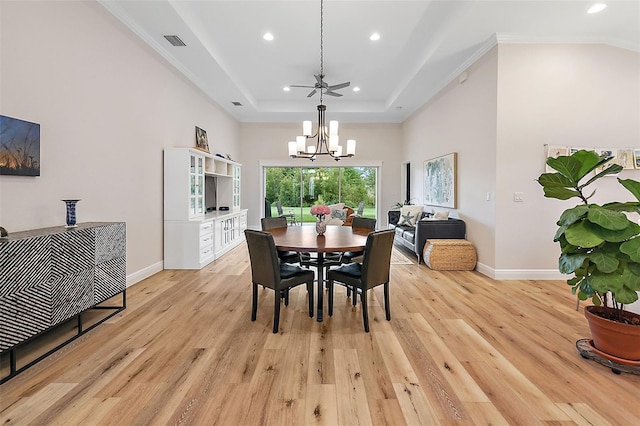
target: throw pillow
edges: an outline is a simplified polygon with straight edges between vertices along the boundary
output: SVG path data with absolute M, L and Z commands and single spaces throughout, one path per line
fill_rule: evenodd
M 334 204 L 328 205 L 329 208 L 333 210 L 334 209 L 339 210 L 344 208 L 345 204 L 346 203 L 336 203 L 338 204 Z
M 449 215 L 449 211 L 436 211 L 434 215 L 434 219 L 439 220 L 447 220 Z
M 347 214 L 347 210 L 345 209 L 338 209 L 332 208 L 331 211 L 331 218 L 334 219 L 339 219 L 343 222 L 346 221 Z
M 326 224 L 329 226 L 341 226 L 345 223 L 343 221 L 337 218 L 328 218 L 330 219 L 326 220 Z
M 398 225 L 415 226 L 417 221 L 420 219 L 423 210 L 423 206 L 417 206 L 410 205 L 402 207 L 400 213 L 400 217 Z

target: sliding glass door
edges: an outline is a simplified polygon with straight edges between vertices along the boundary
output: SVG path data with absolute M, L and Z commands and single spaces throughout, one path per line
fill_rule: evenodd
M 377 177 L 378 167 L 265 167 L 265 180 L 264 185 L 266 197 L 271 204 L 271 216 L 277 216 L 281 214 L 295 213 L 298 223 L 314 222 L 315 218 L 309 212 L 309 208 L 315 204 L 330 204 L 343 203 L 357 211 L 361 202 L 364 207 L 362 215 L 366 217 L 376 217 Z M 282 207 L 282 213 L 277 210 L 278 200 Z

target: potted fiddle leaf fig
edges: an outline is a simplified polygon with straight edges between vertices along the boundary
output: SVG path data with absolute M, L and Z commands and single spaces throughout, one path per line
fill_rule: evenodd
M 594 305 L 585 307 L 585 315 L 589 323 L 593 339 L 591 343 L 597 351 L 618 359 L 640 362 L 640 316 L 624 309 L 624 305 L 637 301 L 640 288 L 640 226 L 629 218 L 626 213 L 640 213 L 640 181 L 616 178 L 619 183 L 631 193 L 637 201 L 625 202 L 614 201 L 599 205 L 589 201 L 595 193 L 591 186 L 605 176 L 617 174 L 623 169 L 620 165 L 609 163 L 611 156 L 599 155 L 592 151 L 580 150 L 571 155 L 547 159 L 547 163 L 556 173 L 542 173 L 537 180 L 544 190 L 545 197 L 563 200 L 578 198 L 581 203 L 564 211 L 557 222 L 559 227 L 553 239 L 560 244 L 559 269 L 561 273 L 574 275 L 567 282 L 579 300 L 591 300 Z M 604 334 L 612 329 L 619 329 L 617 338 Z

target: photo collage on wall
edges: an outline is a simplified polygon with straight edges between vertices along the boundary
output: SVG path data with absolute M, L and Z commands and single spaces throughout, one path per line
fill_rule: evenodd
M 614 157 L 608 163 L 598 168 L 597 172 L 602 171 L 609 163 L 616 163 L 623 167 L 623 169 L 628 170 L 636 169 L 640 170 L 640 148 L 605 148 L 583 147 L 547 145 L 545 164 L 546 164 L 546 158 L 564 156 L 570 155 L 580 150 L 588 150 L 596 152 L 599 155 L 606 155 Z M 550 173 L 555 171 L 546 165 L 546 172 Z

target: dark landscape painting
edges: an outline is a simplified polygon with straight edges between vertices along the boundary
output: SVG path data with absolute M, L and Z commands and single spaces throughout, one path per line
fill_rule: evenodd
M 40 176 L 40 124 L 34 123 L 0 115 L 0 175 Z

